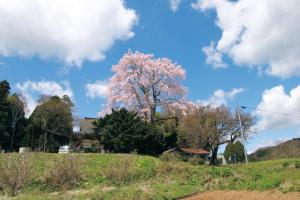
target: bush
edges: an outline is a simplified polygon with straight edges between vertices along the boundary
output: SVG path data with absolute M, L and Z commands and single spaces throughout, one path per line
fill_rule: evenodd
M 129 155 L 123 155 L 117 162 L 113 163 L 110 165 L 106 167 L 101 169 L 101 174 L 106 178 L 116 183 L 117 184 L 121 184 L 130 182 L 137 178 L 139 175 L 138 170 L 134 168 L 134 162 L 133 158 Z
M 283 162 L 282 166 L 284 167 L 284 168 L 289 166 L 289 162 Z
M 175 153 L 170 153 L 166 152 L 160 155 L 162 156 L 158 157 L 161 158 L 159 159 L 165 162 L 178 162 L 185 161 L 184 157 L 180 155 Z
M 204 165 L 205 164 L 205 160 L 199 157 L 192 157 L 188 159 L 188 162 L 193 165 Z
M 300 162 L 299 161 L 295 163 L 295 168 L 300 168 Z
M 4 188 L 2 189 L 7 189 L 9 193 L 9 195 L 14 196 L 16 196 L 18 190 L 25 185 L 25 184 L 28 180 L 31 174 L 31 170 L 32 164 L 31 154 L 27 153 L 23 153 L 25 154 L 6 154 L 3 158 L 2 162 L 0 164 L 0 186 Z
M 192 170 L 188 164 L 182 163 L 176 163 L 166 162 L 162 162 L 158 167 L 156 171 L 156 173 L 159 177 L 171 175 L 169 174 L 175 174 L 176 176 L 183 177 L 189 177 L 193 174 Z
M 57 162 L 46 178 L 46 184 L 57 188 L 69 189 L 80 184 L 80 182 L 83 178 L 83 177 L 80 171 L 81 161 L 78 157 L 73 154 L 66 154 L 68 155 L 64 155 L 63 159 Z

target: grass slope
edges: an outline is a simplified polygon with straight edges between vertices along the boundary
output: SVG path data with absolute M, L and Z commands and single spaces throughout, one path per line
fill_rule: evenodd
M 117 181 L 117 179 L 107 178 L 103 175 L 103 171 L 114 169 L 117 165 L 120 169 L 120 161 L 126 155 L 118 154 L 77 154 L 81 159 L 81 170 L 85 178 L 79 185 L 71 190 L 62 190 L 58 188 L 51 188 L 45 184 L 44 178 L 51 168 L 61 159 L 63 155 L 38 153 L 33 155 L 34 161 L 34 174 L 28 184 L 22 188 L 17 197 L 12 199 L 41 199 L 45 200 L 62 199 L 145 199 L 174 199 L 210 190 L 253 190 L 257 191 L 274 190 L 280 190 L 284 192 L 295 191 L 300 192 L 300 169 L 295 167 L 295 163 L 300 163 L 300 159 L 292 159 L 258 162 L 246 164 L 229 165 L 220 167 L 200 166 L 194 166 L 187 163 L 179 162 L 162 162 L 157 158 L 146 156 L 130 155 L 131 162 L 133 166 L 127 173 L 127 178 L 122 182 Z M 0 191 L 0 199 L 9 199 L 4 193 Z M 5 161 L 0 154 L 0 163 Z
M 256 151 L 249 156 L 250 160 L 255 161 L 259 161 L 276 159 L 291 158 L 295 157 L 300 157 L 300 138 L 296 138 L 279 144 L 275 146 L 262 148 Z

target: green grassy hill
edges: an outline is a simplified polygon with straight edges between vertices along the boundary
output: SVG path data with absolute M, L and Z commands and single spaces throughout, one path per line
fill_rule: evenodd
M 12 199 L 28 199 L 32 200 L 37 199 L 49 200 L 56 199 L 133 199 L 141 200 L 146 199 L 174 199 L 209 190 L 253 190 L 262 191 L 266 190 L 295 191 L 300 191 L 300 159 L 292 159 L 258 162 L 246 164 L 240 164 L 217 167 L 211 167 L 206 165 L 194 166 L 184 162 L 162 162 L 157 158 L 146 156 L 115 154 L 77 154 L 73 155 L 80 161 L 80 171 L 83 177 L 79 184 L 72 188 L 66 188 L 50 186 L 46 180 L 49 175 L 50 171 L 62 161 L 65 155 L 36 153 L 32 154 L 33 164 L 33 171 L 29 181 L 19 192 L 17 196 Z M 7 162 L 8 156 L 0 153 L 0 163 Z M 5 195 L 5 191 L 0 191 L 0 199 L 11 199 Z
M 300 156 L 300 138 L 296 138 L 279 144 L 275 146 L 262 148 L 256 151 L 249 156 L 249 159 L 253 161 L 271 160 L 273 159 L 292 158 L 299 158 Z

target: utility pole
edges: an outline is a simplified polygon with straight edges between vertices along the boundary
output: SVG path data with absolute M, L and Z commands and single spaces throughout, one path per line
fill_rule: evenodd
M 248 162 L 248 160 L 246 148 L 246 141 L 243 128 L 240 115 L 240 107 L 241 106 L 237 105 L 238 119 L 239 119 L 240 129 L 242 137 L 244 149 L 245 161 L 247 164 Z

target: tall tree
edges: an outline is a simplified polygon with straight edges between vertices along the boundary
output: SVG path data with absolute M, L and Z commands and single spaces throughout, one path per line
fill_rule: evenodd
M 104 117 L 97 120 L 94 124 L 94 132 L 95 136 L 99 139 L 101 144 L 104 145 L 105 150 L 112 152 L 121 153 L 125 153 L 136 152 L 140 154 L 144 154 L 157 155 L 163 151 L 163 143 L 162 134 L 159 133 L 155 126 L 143 120 L 134 112 L 128 112 L 125 108 L 120 110 L 113 110 L 111 114 L 108 114 Z
M 227 144 L 224 152 L 224 155 L 228 163 L 244 162 L 245 161 L 244 146 L 240 141 L 233 142 L 231 142 Z
M 37 106 L 30 118 L 28 128 L 28 133 L 30 134 L 27 138 L 27 140 L 33 148 L 37 147 L 42 148 L 44 152 L 49 151 L 56 151 L 59 146 L 67 143 L 72 132 L 73 126 L 72 112 L 71 112 L 73 104 L 69 98 L 65 96 L 61 98 L 57 96 L 54 96 L 49 99 L 44 97 L 44 102 Z M 38 132 L 40 134 L 35 134 Z
M 8 148 L 9 144 L 9 139 L 8 126 L 7 121 L 8 123 L 9 105 L 8 101 L 7 99 L 10 92 L 10 88 L 9 83 L 5 80 L 0 82 L 0 149 L 3 148 Z
M 8 100 L 10 109 L 9 110 L 8 123 L 9 127 L 10 139 L 10 151 L 12 151 L 14 146 L 16 135 L 15 136 L 16 130 L 20 130 L 17 132 L 21 135 L 23 131 L 24 133 L 25 127 L 24 129 L 25 117 L 25 99 L 20 96 L 16 94 L 12 94 L 14 95 L 9 96 Z M 20 122 L 23 122 L 23 124 L 20 124 Z
M 118 64 L 113 66 L 112 70 L 115 74 L 110 78 L 108 86 L 108 103 L 106 111 L 111 111 L 112 107 L 114 109 L 125 108 L 132 111 L 138 112 L 138 114 L 148 121 L 154 123 L 156 119 L 156 112 L 158 108 L 171 109 L 169 108 L 184 106 L 185 102 L 186 88 L 180 84 L 180 80 L 185 78 L 185 70 L 167 58 L 155 59 L 152 54 L 144 54 L 136 51 L 136 52 L 128 51 L 121 59 Z
M 236 112 L 231 112 L 227 107 L 223 106 L 218 107 L 206 106 L 198 106 L 193 112 L 185 116 L 182 121 L 180 125 L 180 139 L 181 137 L 180 143 L 181 145 L 196 148 L 205 148 L 211 151 L 211 159 L 210 164 L 212 165 L 216 163 L 217 154 L 220 145 L 228 143 L 233 142 L 237 139 L 242 137 L 240 131 L 240 127 L 237 114 Z M 247 137 L 252 126 L 254 122 L 254 118 L 249 114 L 245 113 L 241 113 L 241 119 L 243 128 L 245 132 L 245 137 Z

